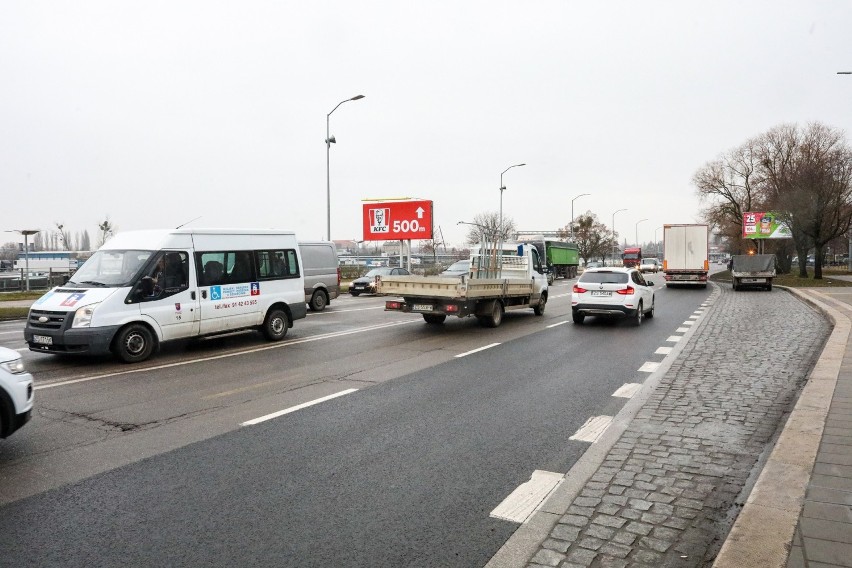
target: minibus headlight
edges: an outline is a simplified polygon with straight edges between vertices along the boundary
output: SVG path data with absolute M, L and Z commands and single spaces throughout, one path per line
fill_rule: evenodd
M 79 308 L 75 313 L 72 326 L 74 328 L 90 327 L 92 317 L 95 307 L 99 304 L 92 304 L 90 305 Z

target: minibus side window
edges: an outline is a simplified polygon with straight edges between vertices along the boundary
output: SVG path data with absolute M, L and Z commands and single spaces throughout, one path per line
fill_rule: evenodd
M 264 280 L 269 280 L 291 278 L 299 277 L 299 268 L 295 249 L 281 250 L 258 251 L 257 254 L 259 273 L 259 279 Z
M 245 283 L 255 281 L 254 255 L 252 251 L 214 251 L 208 252 L 196 253 L 196 263 L 198 275 L 198 282 L 200 286 L 209 286 L 227 284 Z
M 136 288 L 138 300 L 145 301 L 158 300 L 181 292 L 189 288 L 189 256 L 187 252 L 162 251 L 153 256 L 152 261 L 144 271 Z

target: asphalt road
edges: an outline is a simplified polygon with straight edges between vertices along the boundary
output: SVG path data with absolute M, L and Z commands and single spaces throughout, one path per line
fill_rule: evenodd
M 130 367 L 105 359 L 63 359 L 28 352 L 24 355 L 37 383 L 37 416 L 25 428 L 0 444 L 0 564 L 44 566 L 121 565 L 232 565 L 483 566 L 519 525 L 489 517 L 489 513 L 535 470 L 566 473 L 590 444 L 568 439 L 591 416 L 616 414 L 625 401 L 611 394 L 625 383 L 641 383 L 648 374 L 637 369 L 664 357 L 654 353 L 711 291 L 658 288 L 656 317 L 638 327 L 588 318 L 582 327 L 570 323 L 570 283 L 558 282 L 543 318 L 528 311 L 508 313 L 500 329 L 483 329 L 471 318 L 430 327 L 417 316 L 382 312 L 382 298 L 340 298 L 326 311 L 299 322 L 282 344 L 270 344 L 250 333 L 170 346 L 145 365 Z M 240 426 L 247 421 L 351 389 L 356 391 L 257 424 Z M 0 327 L 0 343 L 17 349 L 23 346 L 14 324 Z

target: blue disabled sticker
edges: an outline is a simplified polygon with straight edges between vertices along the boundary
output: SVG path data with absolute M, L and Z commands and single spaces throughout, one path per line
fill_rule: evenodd
M 222 295 L 221 286 L 211 286 L 210 292 L 211 294 L 211 300 L 220 300 L 222 299 Z

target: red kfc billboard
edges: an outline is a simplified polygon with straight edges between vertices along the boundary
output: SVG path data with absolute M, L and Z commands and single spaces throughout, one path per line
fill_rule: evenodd
M 363 240 L 367 241 L 388 240 L 418 240 L 431 239 L 433 234 L 432 219 L 432 201 L 418 200 L 405 201 L 369 203 L 363 205 Z

